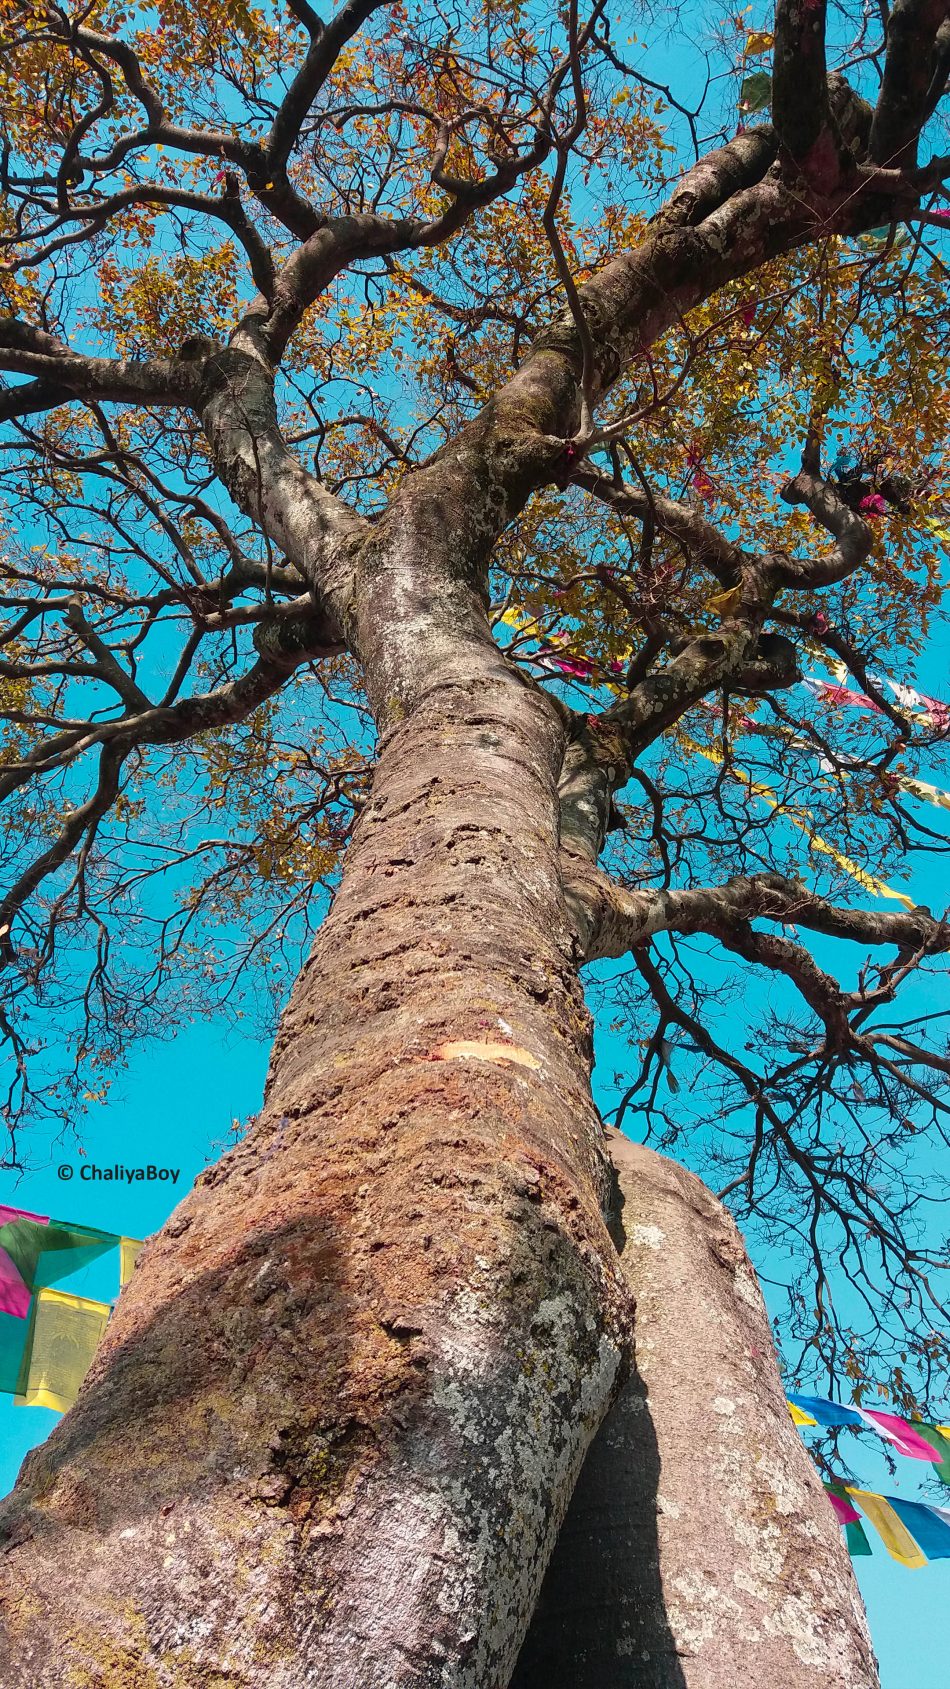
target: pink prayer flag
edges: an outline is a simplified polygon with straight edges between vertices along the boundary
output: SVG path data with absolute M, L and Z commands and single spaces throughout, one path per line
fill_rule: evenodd
M 5 1313 L 17 1318 L 25 1319 L 30 1311 L 31 1291 L 22 1278 L 15 1264 L 6 1250 L 0 1248 L 0 1313 Z
M 37 1214 L 30 1211 L 20 1210 L 0 1204 L 0 1227 L 14 1221 L 22 1219 L 44 1225 L 49 1223 L 49 1217 Z
M 577 678 L 590 678 L 594 671 L 594 664 L 592 660 L 584 657 L 559 656 L 550 644 L 538 648 L 538 659 L 562 673 Z M 565 636 L 553 635 L 551 640 L 560 643 Z
M 880 494 L 873 493 L 861 499 L 858 508 L 862 513 L 874 515 L 886 515 L 888 508 L 887 504 Z
M 819 680 L 812 677 L 804 677 L 804 682 L 813 693 L 827 702 L 850 707 L 859 707 L 879 713 L 879 707 L 866 695 L 839 685 Z
M 0 1245 L 0 1312 L 25 1320 L 29 1312 L 31 1293 L 9 1253 Z M 0 1205 L 0 1227 L 22 1220 L 44 1225 L 48 1224 L 48 1217 Z
M 899 1416 L 877 1410 L 859 1408 L 862 1417 L 903 1455 L 939 1464 L 942 1457 L 914 1428 L 911 1423 Z
M 563 673 L 576 678 L 589 678 L 592 672 L 592 665 L 588 659 L 564 659 L 556 658 L 551 660 L 554 667 Z
M 860 1514 L 847 1499 L 831 1491 L 827 1491 L 828 1499 L 836 1514 L 839 1522 L 843 1525 L 849 1523 L 860 1522 Z

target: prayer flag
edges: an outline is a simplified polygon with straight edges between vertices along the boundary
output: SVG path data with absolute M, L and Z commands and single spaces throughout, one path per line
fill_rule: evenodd
M 36 1293 L 30 1324 L 30 1336 L 15 1401 L 19 1405 L 40 1405 L 65 1413 L 76 1399 L 106 1326 L 110 1311 L 108 1304 L 43 1287 Z
M 846 1545 L 852 1557 L 871 1555 L 871 1547 L 862 1523 L 858 1520 L 848 1522 L 845 1526 Z
M 913 1537 L 919 1548 L 928 1559 L 950 1559 L 950 1525 L 937 1509 L 925 1504 L 891 1496 L 885 1499 Z
M 928 1442 L 939 1458 L 939 1464 L 935 1464 L 934 1472 L 946 1485 L 950 1486 L 950 1438 L 939 1428 L 933 1425 L 914 1421 L 914 1429 L 922 1438 Z
M 818 1423 L 816 1419 L 804 1411 L 789 1399 L 787 1403 L 794 1424 L 798 1427 L 814 1427 Z
M 53 1285 L 73 1272 L 86 1266 L 120 1243 L 117 1235 L 79 1226 L 70 1226 L 24 1211 L 3 1207 L 0 1213 L 0 1311 L 26 1318 L 29 1308 L 29 1295 L 35 1288 Z
M 855 1408 L 823 1399 L 795 1393 L 789 1395 L 789 1401 L 812 1417 L 814 1423 L 825 1427 L 862 1426 L 862 1417 L 860 1411 Z
M 926 1565 L 926 1558 L 914 1538 L 886 1499 L 878 1494 L 847 1486 L 847 1493 L 855 1499 L 880 1536 L 889 1554 L 900 1563 L 912 1569 Z
M 772 79 L 768 72 L 758 71 L 752 73 L 743 80 L 740 89 L 740 109 L 747 114 L 762 111 L 770 105 L 772 92 Z
M 833 1481 L 824 1485 L 832 1506 L 845 1531 L 846 1543 L 851 1557 L 871 1555 L 871 1547 L 857 1511 L 848 1497 L 845 1486 L 841 1482 Z
M 142 1241 L 126 1237 L 120 1237 L 120 1292 L 131 1279 L 138 1256 L 144 1246 Z
M 828 1494 L 828 1498 L 840 1523 L 844 1525 L 855 1522 L 860 1522 L 860 1515 L 849 1500 L 846 1493 L 840 1493 L 830 1485 L 826 1484 L 825 1487 Z
M 888 680 L 888 684 L 902 708 L 925 716 L 932 725 L 940 731 L 945 731 L 950 725 L 950 706 L 921 693 L 902 683 Z
M 28 1314 L 31 1291 L 29 1277 L 24 1277 L 25 1262 L 21 1259 L 22 1250 L 18 1245 L 22 1234 L 21 1221 L 36 1226 L 48 1226 L 48 1217 L 0 1206 L 0 1311 L 25 1320 Z M 5 1246 L 3 1240 L 6 1233 L 13 1248 L 12 1254 Z
M 910 1423 L 899 1416 L 877 1410 L 866 1410 L 862 1408 L 858 1410 L 862 1417 L 875 1431 L 907 1457 L 926 1460 L 932 1462 L 939 1462 L 939 1455 L 932 1446 Z

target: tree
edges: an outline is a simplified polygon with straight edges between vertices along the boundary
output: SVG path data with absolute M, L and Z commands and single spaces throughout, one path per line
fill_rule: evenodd
M 44 1117 L 65 1126 L 103 1091 L 129 1042 L 259 971 L 275 994 L 312 925 L 317 933 L 280 1020 L 263 1112 L 146 1247 L 78 1404 L 26 1466 L 5 1510 L 3 1682 L 27 1685 L 539 1685 L 873 1684 L 874 1664 L 832 1511 L 787 1419 L 764 1312 L 734 1222 L 692 1174 L 605 1131 L 591 1097 L 591 1030 L 580 967 L 626 957 L 617 1008 L 641 1054 L 627 1096 L 667 1150 L 684 1134 L 743 1222 L 806 1252 L 815 1296 L 796 1291 L 787 1339 L 864 1387 L 870 1353 L 889 1353 L 900 1404 L 943 1376 L 935 1250 L 918 1237 L 914 1139 L 943 1133 L 948 1055 L 914 980 L 947 948 L 947 928 L 924 907 L 880 908 L 908 850 L 943 850 L 920 780 L 946 741 L 947 711 L 905 684 L 939 608 L 947 364 L 940 110 L 950 70 L 950 15 L 943 0 L 899 0 L 883 17 L 788 0 L 758 29 L 730 19 L 665 61 L 666 19 L 627 42 L 603 0 L 557 16 L 508 0 L 475 10 L 350 0 L 324 21 L 309 6 L 85 7 L 3 0 L 1 359 L 7 535 L 2 686 L 8 887 L 1 910 L 12 1160 Z M 777 987 L 743 1022 L 723 958 Z M 711 1402 L 701 1509 L 689 1413 Z M 837 1259 L 854 1288 L 842 1311 L 827 1277 Z

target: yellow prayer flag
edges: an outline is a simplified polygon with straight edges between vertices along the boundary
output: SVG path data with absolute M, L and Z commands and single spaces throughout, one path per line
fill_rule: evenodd
M 787 1405 L 794 1424 L 799 1427 L 813 1427 L 818 1424 L 817 1420 L 805 1412 L 792 1402 L 788 1401 Z
M 518 605 L 512 605 L 501 616 L 497 617 L 495 625 L 502 625 L 511 627 L 518 630 L 534 625 L 537 621 L 537 617 L 530 614 Z
M 921 1567 L 927 1564 L 926 1558 L 913 1537 L 894 1510 L 882 1495 L 846 1486 L 847 1492 L 857 1502 L 880 1536 L 889 1554 L 900 1563 L 912 1569 Z
M 869 874 L 857 864 L 831 846 L 817 835 L 809 834 L 809 840 L 811 849 L 827 854 L 857 882 L 874 895 L 879 897 L 898 901 L 912 913 L 916 907 L 914 901 L 908 896 L 895 890 L 886 883 Z M 804 825 L 793 816 L 793 820 L 805 830 Z M 788 809 L 782 812 L 788 814 Z
M 49 1288 L 41 1288 L 35 1295 L 24 1368 L 26 1376 L 21 1379 L 22 1391 L 15 1396 L 16 1405 L 40 1405 L 65 1413 L 75 1400 L 106 1327 L 110 1311 L 109 1305 Z
M 771 51 L 774 43 L 773 33 L 766 31 L 756 31 L 749 34 L 746 41 L 744 53 L 745 57 L 753 57 L 760 56 Z
M 950 530 L 943 526 L 935 518 L 924 518 L 925 524 L 943 544 L 950 546 Z
M 138 1256 L 143 1246 L 143 1241 L 121 1236 L 120 1241 L 120 1291 L 128 1283 L 131 1278 Z

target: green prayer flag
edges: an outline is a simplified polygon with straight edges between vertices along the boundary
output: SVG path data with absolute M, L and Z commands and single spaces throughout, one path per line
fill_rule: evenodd
M 83 1227 L 61 1225 L 51 1220 L 47 1225 L 23 1216 L 0 1225 L 0 1246 L 10 1258 L 26 1288 L 49 1287 L 74 1271 L 86 1266 L 120 1243 L 118 1235 Z
M 846 1541 L 849 1552 L 852 1557 L 871 1555 L 871 1547 L 863 1526 L 860 1521 L 846 1523 L 845 1528 Z
M 31 1329 L 29 1320 L 6 1312 L 0 1312 L 0 1392 L 12 1395 L 19 1390 L 27 1340 Z
M 936 1426 L 914 1420 L 910 1422 L 914 1430 L 942 1457 L 940 1463 L 934 1463 L 933 1472 L 950 1488 L 950 1439 L 939 1431 Z

